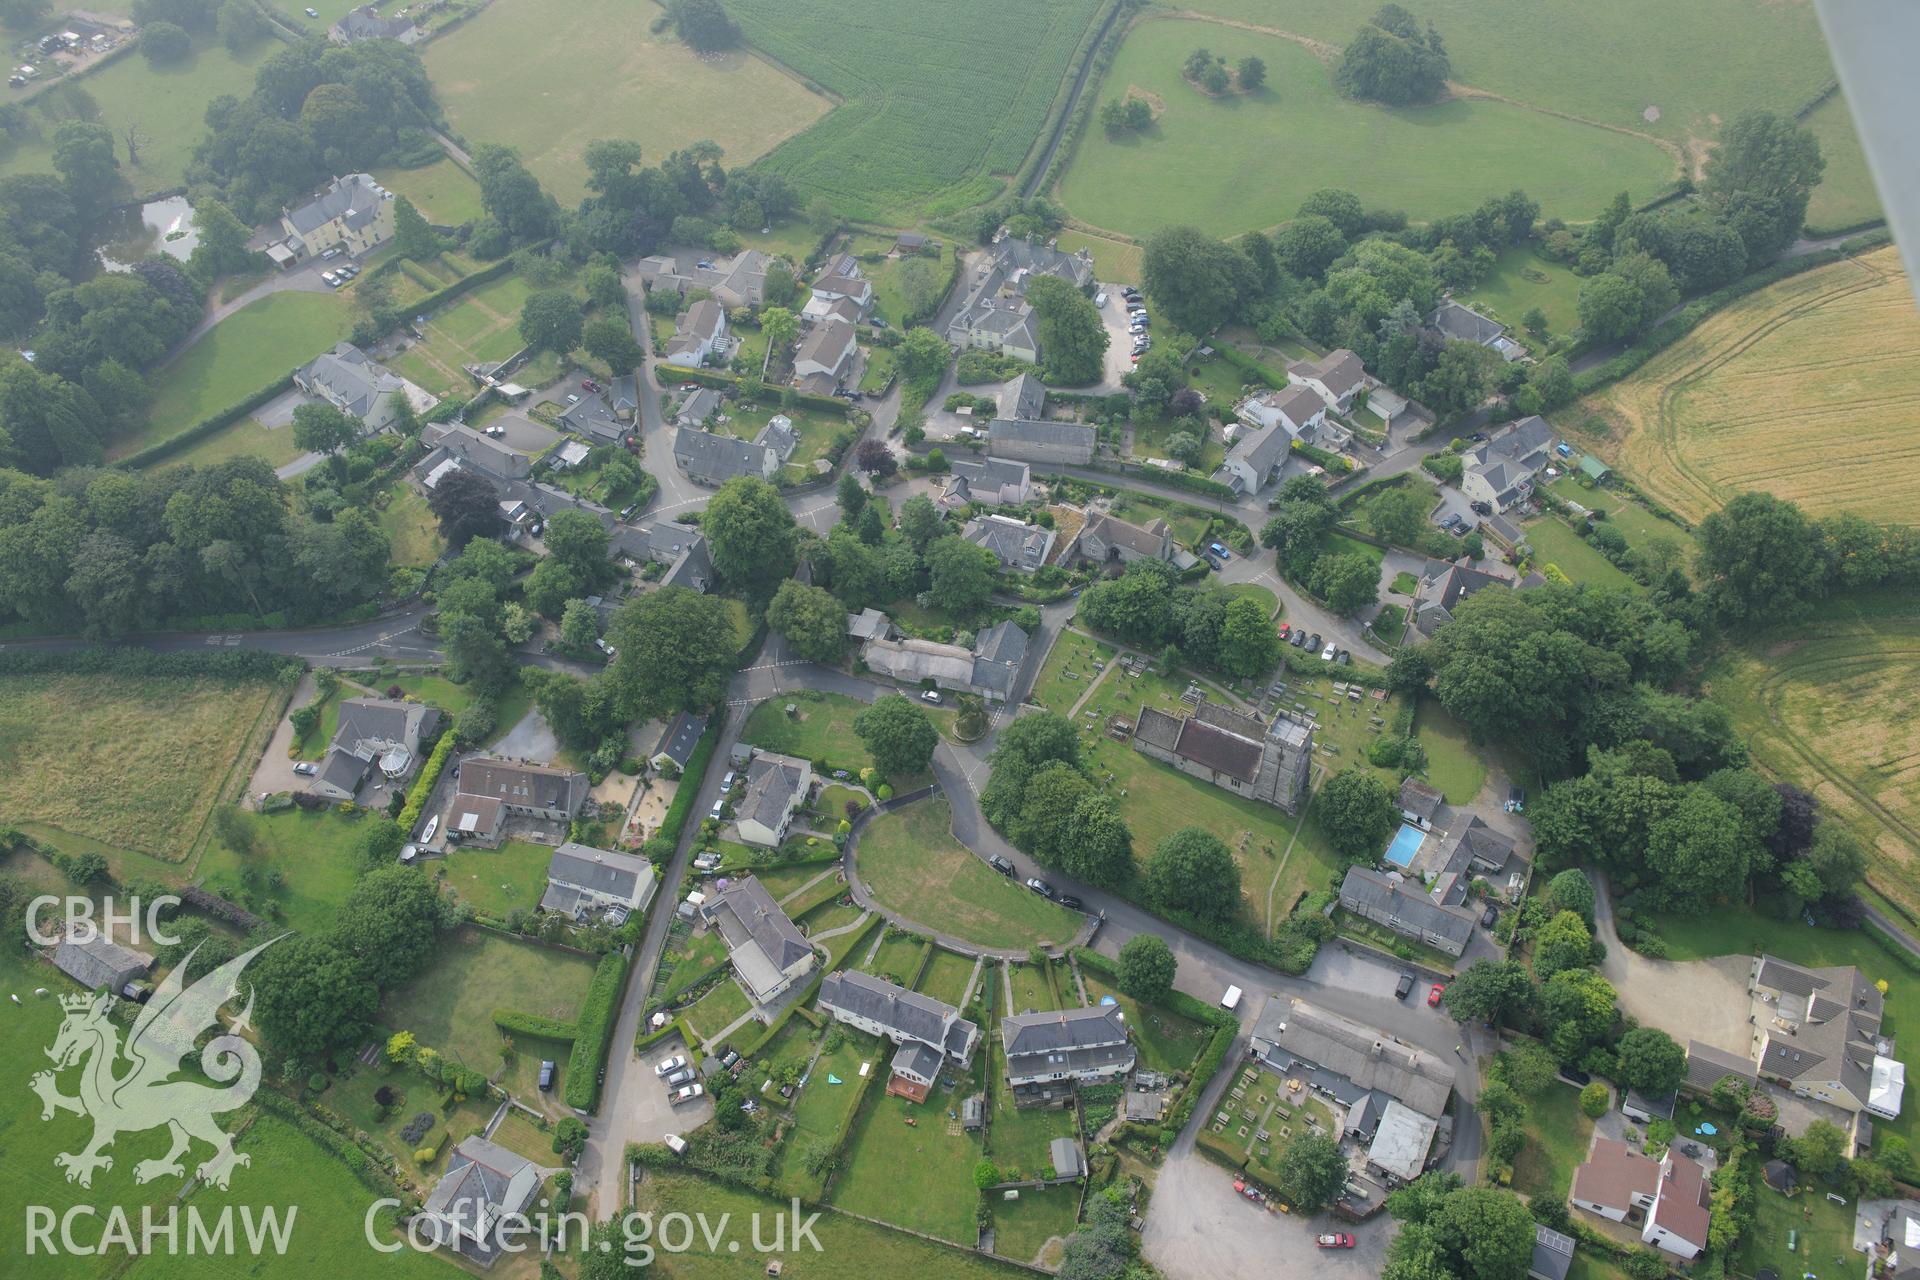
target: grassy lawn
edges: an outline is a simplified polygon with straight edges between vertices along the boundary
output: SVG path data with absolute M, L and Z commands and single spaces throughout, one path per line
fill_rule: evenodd
M 7 783 L 0 791 L 0 826 L 33 822 L 173 861 L 185 857 L 232 769 L 252 764 L 240 759 L 255 725 L 278 692 L 262 681 L 227 681 L 204 677 L 148 677 L 121 675 L 19 675 L 0 678 L 0 759 L 7 762 Z
M 353 321 L 347 305 L 335 295 L 287 291 L 261 298 L 223 320 L 155 377 L 155 396 L 146 427 L 113 443 L 108 457 L 121 457 L 176 434 L 233 405 L 347 337 Z M 278 446 L 281 453 L 292 447 L 290 434 Z M 284 433 L 252 428 L 264 438 Z M 196 447 L 202 451 L 218 443 L 218 437 Z
M 470 1098 L 463 1103 L 451 1104 L 451 1094 L 413 1069 L 393 1066 L 382 1057 L 374 1068 L 354 1064 L 350 1073 L 339 1076 L 319 1100 L 371 1136 L 405 1168 L 421 1168 L 414 1162 L 414 1152 L 423 1146 L 440 1144 L 441 1155 L 425 1173 L 443 1171 L 449 1150 L 466 1137 L 483 1131 L 496 1105 L 492 1098 Z M 424 1111 L 435 1115 L 434 1127 L 422 1141 L 410 1143 L 401 1135 L 409 1122 Z M 384 1117 L 374 1094 L 384 1087 L 399 1097 Z
M 99 107 L 98 119 L 116 134 L 115 151 L 122 173 L 137 195 L 179 189 L 193 151 L 205 133 L 204 117 L 208 105 L 219 95 L 231 94 L 244 100 L 251 93 L 259 64 L 284 47 L 277 41 L 263 38 L 236 55 L 210 33 L 197 37 L 191 54 L 177 62 L 155 66 L 137 52 L 121 56 L 99 71 L 64 81 L 84 90 Z M 0 175 L 53 172 L 52 147 L 58 122 L 35 112 L 39 133 L 0 150 Z M 121 137 L 129 124 L 137 122 L 145 136 L 138 168 L 128 165 Z M 11 90 L 6 99 L 18 100 Z
M 685 923 L 676 921 L 671 930 L 662 958 L 661 970 L 656 979 L 656 996 L 662 1000 L 669 1000 L 686 990 L 716 966 L 727 961 L 727 950 L 718 930 L 710 929 L 695 936 Z
M 475 696 L 467 687 L 436 674 L 408 674 L 381 678 L 375 683 L 383 692 L 387 686 L 396 685 L 408 696 L 439 708 L 454 717 L 475 701 Z M 526 713 L 532 705 L 531 693 L 517 677 L 497 701 L 497 733 L 502 735 L 509 731 Z
M 1113 645 L 1076 631 L 1062 631 L 1054 643 L 1030 696 L 1030 700 L 1038 705 L 1063 714 L 1067 713 L 1100 674 L 1095 665 L 1110 662 L 1118 651 Z
M 160 461 L 157 465 L 163 467 L 187 465 L 206 468 L 237 457 L 257 457 L 276 469 L 304 456 L 288 427 L 266 427 L 254 418 L 247 418 Z
M 489 1072 L 499 1064 L 501 1037 L 490 1016 L 496 1007 L 569 1021 L 575 1019 L 595 966 L 593 959 L 539 946 L 471 927 L 462 927 L 447 935 L 429 965 L 404 986 L 386 994 L 379 1017 L 384 1027 L 411 1030 L 419 1041 L 478 1070 Z
M 1849 1204 L 1835 1204 L 1827 1199 L 1819 1183 L 1811 1181 L 1797 1196 L 1789 1197 L 1769 1187 L 1756 1176 L 1753 1197 L 1754 1225 L 1742 1233 L 1734 1260 L 1741 1274 L 1753 1275 L 1765 1267 L 1780 1275 L 1836 1274 L 1856 1265 L 1862 1256 L 1852 1251 L 1853 1207 Z M 1788 1233 L 1797 1233 L 1796 1247 L 1789 1251 Z
M 1514 1160 L 1513 1188 L 1530 1196 L 1557 1200 L 1566 1198 L 1575 1169 L 1586 1160 L 1593 1123 L 1578 1108 L 1578 1089 L 1555 1081 L 1539 1094 L 1526 1097 L 1528 1140 Z
M 858 387 L 863 393 L 879 393 L 891 384 L 896 370 L 896 361 L 890 349 L 874 347 L 869 351 L 867 363 Z
M 734 1021 L 748 1012 L 751 1006 L 748 998 L 736 982 L 729 976 L 722 979 L 683 1013 L 688 1025 L 703 1042 L 712 1043 Z
M 1165 1072 L 1188 1072 L 1212 1035 L 1211 1028 L 1156 1005 L 1143 1005 L 1084 969 L 1082 975 L 1089 995 L 1096 1005 L 1105 997 L 1112 997 L 1123 1009 L 1140 1051 L 1142 1063 L 1149 1069 Z
M 1076 252 L 1083 247 L 1089 249 L 1094 257 L 1096 279 L 1103 283 L 1139 285 L 1143 277 L 1144 251 L 1138 244 L 1076 230 L 1062 230 L 1057 237 L 1057 247 L 1065 252 Z
M 854 698 L 836 694 L 805 691 L 780 694 L 755 706 L 741 733 L 741 740 L 771 751 L 816 761 L 825 760 L 833 767 L 856 773 L 872 765 L 872 758 L 853 730 L 853 719 L 866 704 Z M 796 715 L 788 716 L 784 709 L 789 705 L 796 707 Z
M 1168 443 L 1177 432 L 1176 419 L 1164 416 L 1150 420 L 1142 415 L 1135 419 L 1133 453 L 1136 458 L 1170 458 Z M 1226 452 L 1223 439 L 1210 428 L 1203 444 L 1202 464 L 1194 471 L 1201 476 L 1210 475 L 1220 467 Z M 1223 398 L 1200 380 L 1195 382 L 1208 392 L 1209 400 L 1219 404 Z M 1209 368 L 1225 368 L 1224 364 L 1213 364 Z
M 1470 290 L 1457 295 L 1462 302 L 1510 327 L 1515 339 L 1535 349 L 1543 345 L 1524 330 L 1522 320 L 1531 308 L 1538 307 L 1547 317 L 1549 338 L 1568 333 L 1578 328 L 1577 303 L 1582 280 L 1567 265 L 1550 262 L 1526 246 L 1513 246 L 1501 252 L 1493 272 Z
M 911 987 L 918 976 L 927 943 L 917 938 L 903 934 L 883 936 L 871 960 L 866 959 L 864 952 L 859 956 L 861 969 L 872 974 L 884 976 L 898 983 Z
M 878 1038 L 839 1027 L 839 1047 L 822 1053 L 792 1106 L 793 1128 L 775 1164 L 774 1183 L 781 1194 L 797 1194 L 808 1200 L 818 1199 L 825 1186 L 825 1173 L 811 1171 L 808 1164 L 814 1152 L 833 1149 L 842 1137 L 863 1085 L 884 1089 L 883 1079 L 861 1080 L 860 1065 L 867 1064 L 869 1073 L 884 1073 L 893 1048 Z
M 1080 1190 L 1077 1185 L 1069 1184 L 1045 1189 L 1021 1189 L 1017 1200 L 994 1199 L 992 1203 L 995 1237 L 994 1250 L 1000 1256 L 1030 1264 L 1057 1265 L 1061 1254 L 1060 1243 L 1077 1225 Z
M 824 194 L 843 215 L 886 225 L 903 225 L 920 212 L 937 214 L 971 205 L 998 193 L 1038 140 L 1077 47 L 1088 38 L 1102 7 L 1094 0 L 1062 0 L 1042 6 L 995 0 L 984 8 L 918 0 L 737 0 L 727 8 L 751 45 L 836 96 L 839 103 L 826 118 L 775 149 L 763 163 L 808 194 Z M 805 120 L 803 112 L 783 116 L 780 103 L 742 94 L 734 99 L 757 119 L 787 124 Z M 696 137 L 716 137 L 710 105 L 703 103 Z M 744 153 L 726 157 L 730 168 L 750 158 Z M 965 50 L 965 57 L 933 56 L 941 51 Z
M 789 474 L 796 479 L 811 477 L 814 472 L 813 463 L 825 455 L 837 434 L 849 428 L 843 417 L 804 408 L 783 411 L 777 403 L 758 403 L 747 405 L 736 402 L 728 407 L 730 420 L 724 427 L 724 431 L 742 439 L 753 439 L 773 416 L 784 413 L 799 432 L 799 440 L 786 465 Z
M 1812 192 L 1805 220 L 1807 227 L 1816 229 L 1849 227 L 1884 216 L 1848 106 L 1841 93 L 1835 93 L 1800 122 L 1817 137 L 1826 167 L 1819 185 Z
M 1171 528 L 1175 541 L 1189 547 L 1199 538 L 1209 519 L 1208 513 L 1197 508 L 1188 508 L 1158 497 L 1126 490 L 1116 497 L 1112 506 L 1113 514 L 1132 523 L 1149 525 L 1156 519 L 1165 519 Z
M 586 193 L 585 147 L 600 138 L 634 139 L 652 161 L 703 139 L 722 146 L 728 168 L 741 167 L 828 111 L 829 101 L 745 49 L 705 58 L 669 35 L 648 32 L 657 8 L 619 4 L 612 0 L 583 0 L 560 11 L 531 0 L 504 0 L 425 46 L 422 56 L 453 127 L 468 137 L 515 146 L 546 188 L 569 206 Z M 527 94 L 501 94 L 498 86 L 511 81 L 535 87 Z
M 474 384 L 464 370 L 465 364 L 499 362 L 517 353 L 524 344 L 517 328 L 521 308 L 533 289 L 519 275 L 506 275 L 464 295 L 428 317 L 423 327 L 426 337 L 389 362 L 390 368 L 438 397 L 470 390 Z M 524 369 L 515 378 L 530 386 L 539 385 L 542 378 Z
M 862 832 L 857 849 L 857 873 L 876 899 L 924 926 L 990 948 L 1023 948 L 1038 942 L 1064 943 L 1073 937 L 1081 919 L 1000 875 L 954 840 L 949 831 L 950 811 L 945 798 L 934 798 L 876 818 Z
M 965 995 L 976 964 L 975 960 L 941 948 L 935 947 L 916 989 L 928 995 L 958 1007 Z M 992 978 L 993 973 L 990 967 L 983 972 L 983 980 Z
M 1653 142 L 1496 100 L 1455 98 L 1437 105 L 1397 109 L 1348 100 L 1336 93 L 1326 66 L 1308 49 L 1284 38 L 1190 20 L 1142 22 L 1128 35 L 1102 85 L 1102 103 L 1136 89 L 1163 108 L 1147 131 L 1116 138 L 1088 128 L 1059 191 L 1069 211 L 1093 226 L 1140 236 L 1173 224 L 1193 224 L 1214 235 L 1231 236 L 1285 218 L 1328 172 L 1345 169 L 1349 186 L 1368 204 L 1409 209 L 1422 218 L 1471 210 L 1490 193 L 1522 184 L 1551 217 L 1589 218 L 1621 187 L 1649 197 L 1673 178 L 1677 161 Z M 1210 98 L 1182 79 L 1182 61 L 1198 45 L 1233 60 L 1253 53 L 1268 66 L 1268 85 L 1253 93 Z M 1246 155 L 1269 151 L 1286 153 L 1285 164 L 1247 165 Z M 1337 39 L 1348 39 L 1360 16 L 1352 14 Z M 1356 169 L 1349 160 L 1367 154 L 1370 163 Z
M 563 1163 L 552 1147 L 553 1139 L 522 1112 L 510 1110 L 500 1123 L 491 1140 L 502 1147 L 515 1152 L 544 1167 Z
M 1534 548 L 1534 558 L 1538 565 L 1555 564 L 1574 581 L 1605 588 L 1638 587 L 1634 580 L 1583 539 L 1566 521 L 1555 515 L 1546 514 L 1527 524 L 1524 530 L 1526 539 Z
M 1052 1175 L 1051 1144 L 1056 1137 L 1077 1136 L 1075 1116 L 1071 1109 L 1017 1108 L 1003 1076 L 1004 1063 L 999 1047 L 995 1046 L 993 1110 L 989 1126 L 988 1153 L 1009 1181 L 1024 1177 Z
M 1604 513 L 1604 520 L 1618 528 L 1636 549 L 1655 538 L 1666 538 L 1679 542 L 1686 551 L 1693 550 L 1693 536 L 1688 530 L 1653 513 L 1638 502 L 1614 489 L 1583 483 L 1584 477 L 1577 472 L 1560 476 L 1548 486 L 1550 492 L 1561 499 L 1578 504 L 1596 513 Z
M 902 1276 L 937 1277 L 941 1280 L 1006 1280 L 1027 1274 L 968 1251 L 954 1250 L 843 1215 L 825 1214 L 812 1227 L 823 1253 L 815 1255 L 809 1246 L 787 1258 L 787 1274 L 798 1275 L 809 1259 L 831 1261 L 817 1272 L 838 1280 L 899 1280 Z M 759 1197 L 704 1178 L 665 1171 L 652 1174 L 639 1186 L 637 1208 L 657 1215 L 672 1211 L 707 1213 L 709 1222 L 717 1222 L 720 1214 L 731 1214 L 733 1242 L 742 1240 L 734 1235 L 756 1212 L 769 1227 L 773 1214 L 787 1211 L 786 1200 Z M 671 1265 L 676 1280 L 737 1280 L 763 1272 L 764 1260 L 756 1254 L 746 1258 L 728 1253 L 725 1239 L 712 1251 L 697 1237 L 694 1251 L 672 1255 Z
M 1023 963 L 1006 964 L 1012 995 L 1009 1012 L 1052 1011 L 1078 1005 L 1077 997 L 1071 994 L 1071 975 L 1048 964 L 1039 967 Z
M 797 1017 L 791 1019 L 753 1058 L 754 1065 L 741 1077 L 750 1087 L 750 1091 L 758 1091 L 760 1081 L 771 1080 L 777 1082 L 788 1066 L 803 1071 L 819 1039 L 819 1034 L 805 1021 Z M 774 1088 L 758 1094 L 769 1104 L 782 1107 L 786 1105 Z
M 546 887 L 546 871 L 554 852 L 549 846 L 509 840 L 493 851 L 474 847 L 456 847 L 433 869 L 436 876 L 463 903 L 485 915 L 501 920 L 515 908 L 534 909 Z
M 359 847 L 365 819 L 330 809 L 311 813 L 296 808 L 269 815 L 250 815 L 248 825 L 258 834 L 258 853 L 247 856 L 233 852 L 215 835 L 197 864 L 195 879 L 214 891 L 228 895 L 259 914 L 312 934 L 328 929 L 362 871 Z M 278 872 L 279 882 L 274 885 L 269 874 Z
M 975 1238 L 973 1170 L 982 1153 L 981 1134 L 965 1132 L 948 1114 L 958 1114 L 962 1099 L 977 1091 L 980 1062 L 977 1053 L 973 1071 L 951 1089 L 935 1087 L 924 1104 L 913 1104 L 902 1098 L 884 1095 L 884 1082 L 876 1082 L 851 1135 L 831 1197 L 836 1206 L 970 1247 Z
M 1426 751 L 1428 759 L 1426 780 L 1441 790 L 1449 804 L 1464 805 L 1471 802 L 1485 783 L 1486 763 L 1468 739 L 1465 729 L 1432 696 L 1422 696 L 1415 718 L 1415 736 Z
M 477 182 L 450 158 L 443 158 L 420 168 L 376 170 L 373 175 L 381 185 L 412 202 L 432 224 L 443 226 L 455 226 L 480 218 L 483 212 Z
M 387 494 L 387 501 L 376 513 L 377 522 L 390 541 L 390 562 L 396 565 L 425 567 L 438 559 L 446 550 L 445 539 L 441 536 L 437 519 L 433 516 L 424 496 L 403 483 L 397 483 Z

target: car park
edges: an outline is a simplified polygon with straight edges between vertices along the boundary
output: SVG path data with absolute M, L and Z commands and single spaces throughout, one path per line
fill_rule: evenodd
M 672 1104 L 679 1105 L 696 1099 L 705 1093 L 704 1086 L 699 1083 L 692 1083 L 678 1089 L 671 1096 Z
M 538 1086 L 541 1091 L 550 1091 L 554 1082 L 556 1071 L 556 1063 L 551 1060 L 542 1060 L 539 1067 Z
M 1043 897 L 1050 899 L 1054 898 L 1055 892 L 1050 884 L 1036 877 L 1025 880 L 1025 887 Z
M 1409 972 L 1403 972 L 1399 977 L 1395 990 L 1395 999 L 1405 1000 L 1416 984 L 1413 975 Z
M 684 1055 L 674 1055 L 655 1065 L 656 1074 L 664 1077 L 689 1065 L 689 1059 Z
M 988 856 L 988 864 L 996 871 L 1003 875 L 1011 877 L 1015 874 L 1016 869 L 1013 863 L 1007 859 L 997 854 Z
M 296 775 L 305 776 L 313 776 L 317 774 L 317 766 L 310 762 L 298 762 L 293 767 L 293 771 Z
M 1446 983 L 1435 983 L 1430 988 L 1426 1002 L 1430 1008 L 1439 1006 L 1446 989 Z

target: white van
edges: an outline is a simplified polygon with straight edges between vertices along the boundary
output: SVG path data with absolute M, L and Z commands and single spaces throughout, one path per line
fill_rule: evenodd
M 1230 985 L 1218 1003 L 1221 1007 L 1230 1011 L 1236 1009 L 1242 997 L 1242 989 L 1234 985 Z
M 1108 294 L 1103 290 L 1097 293 L 1093 301 L 1096 308 L 1102 309 L 1107 305 Z
M 684 1155 L 688 1148 L 688 1143 L 678 1135 L 667 1133 L 663 1139 L 664 1144 L 676 1155 Z

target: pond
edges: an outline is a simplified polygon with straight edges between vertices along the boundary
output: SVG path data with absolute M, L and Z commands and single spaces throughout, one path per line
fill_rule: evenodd
M 199 242 L 191 204 L 184 195 L 146 202 L 136 213 L 130 209 L 116 210 L 108 220 L 106 241 L 98 251 L 104 267 L 110 271 L 128 271 L 141 259 L 156 250 L 185 263 Z

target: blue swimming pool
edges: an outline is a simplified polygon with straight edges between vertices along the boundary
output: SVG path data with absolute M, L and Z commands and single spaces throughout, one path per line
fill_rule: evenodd
M 1410 866 L 1427 834 L 1419 828 L 1408 824 L 1403 824 L 1393 838 L 1384 856 L 1386 861 L 1403 869 Z

